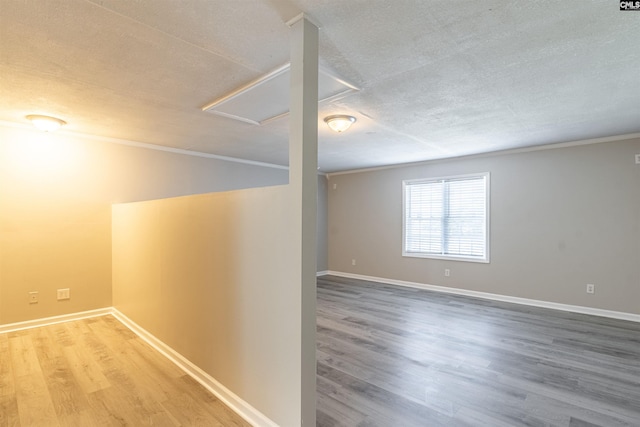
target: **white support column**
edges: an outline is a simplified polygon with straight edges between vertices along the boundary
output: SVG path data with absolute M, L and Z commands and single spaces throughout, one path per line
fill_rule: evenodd
M 291 28 L 291 89 L 290 93 L 289 184 L 292 188 L 294 204 L 291 208 L 295 210 L 296 229 L 300 230 L 301 268 L 301 419 L 302 425 L 311 427 L 316 425 L 316 311 L 317 195 L 318 79 L 318 28 L 303 14 L 287 23 Z

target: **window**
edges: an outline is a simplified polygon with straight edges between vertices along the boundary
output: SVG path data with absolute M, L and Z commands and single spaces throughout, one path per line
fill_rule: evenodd
M 484 262 L 489 262 L 488 233 L 488 216 L 489 173 L 430 179 L 408 180 L 403 182 L 404 201 L 403 226 L 403 256 L 437 258 Z

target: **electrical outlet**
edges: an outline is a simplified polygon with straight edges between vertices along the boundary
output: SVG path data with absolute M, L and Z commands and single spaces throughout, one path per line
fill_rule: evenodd
M 66 288 L 62 289 L 58 289 L 57 292 L 57 300 L 65 300 L 70 299 L 70 290 L 69 288 Z
M 38 303 L 39 293 L 38 291 L 32 291 L 30 292 L 29 293 L 29 303 L 32 304 Z
M 595 285 L 593 284 L 587 284 L 586 287 L 586 292 L 590 294 L 594 294 L 595 292 Z
M 352 259 L 352 266 L 355 266 L 356 264 L 356 260 L 354 259 Z
M 635 162 L 636 164 L 640 164 L 640 154 L 636 154 L 635 157 Z
M 445 269 L 444 272 L 445 277 L 450 277 L 450 269 Z

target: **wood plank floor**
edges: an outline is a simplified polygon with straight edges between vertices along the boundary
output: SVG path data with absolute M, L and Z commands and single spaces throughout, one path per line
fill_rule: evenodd
M 14 332 L 0 334 L 0 427 L 65 426 L 89 427 L 96 426 L 243 426 L 249 425 L 199 384 L 111 316 L 98 317 Z
M 636 323 L 490 301 L 329 276 L 318 279 L 318 426 L 406 427 L 417 426 L 546 426 L 591 427 L 640 426 L 640 324 Z M 20 331 L 0 334 L 0 426 L 244 426 L 249 425 L 212 395 L 110 315 Z
M 318 410 L 318 426 L 483 426 L 495 427 L 536 426 L 591 427 L 640 426 L 640 324 L 636 323 L 458 296 L 323 275 L 318 281 Z

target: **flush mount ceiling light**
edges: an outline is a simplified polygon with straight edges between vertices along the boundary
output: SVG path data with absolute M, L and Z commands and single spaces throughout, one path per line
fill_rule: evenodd
M 53 117 L 42 115 L 29 115 L 25 117 L 31 121 L 35 128 L 39 130 L 48 132 L 57 130 L 57 129 L 66 124 L 66 122 L 60 119 Z
M 356 121 L 355 117 L 347 115 L 333 115 L 327 116 L 324 120 L 331 129 L 336 132 L 340 133 L 345 131 Z

